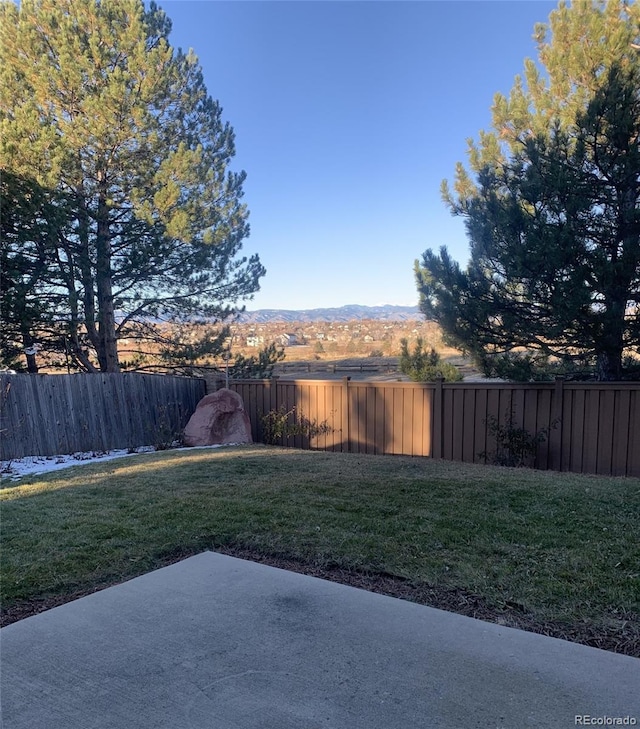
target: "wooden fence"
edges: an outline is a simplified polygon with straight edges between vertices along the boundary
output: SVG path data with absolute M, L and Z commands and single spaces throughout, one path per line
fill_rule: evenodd
M 205 381 L 201 379 L 133 373 L 114 374 L 25 375 L 0 375 L 0 429 L 1 457 L 5 460 L 30 455 L 52 455 L 166 444 L 180 434 L 198 402 L 206 393 Z
M 399 364 L 395 362 L 381 364 L 374 362 L 361 362 L 357 364 L 333 363 L 327 363 L 312 361 L 290 363 L 286 362 L 276 364 L 274 368 L 274 372 L 281 373 L 286 373 L 287 371 L 317 373 L 325 372 L 338 373 L 351 373 L 355 372 L 364 373 L 390 373 L 399 371 Z
M 616 475 L 640 476 L 640 385 L 636 383 L 566 383 L 560 380 L 554 383 L 519 384 L 478 382 L 456 383 L 352 382 L 346 377 L 339 381 L 301 380 L 232 380 L 229 386 L 242 396 L 252 424 L 254 440 L 263 440 L 262 415 L 282 407 L 286 412 L 296 407 L 296 413 L 331 427 L 331 432 L 311 438 L 296 435 L 282 444 L 296 447 L 378 454 L 403 454 L 469 462 L 487 462 L 483 453 L 491 454 L 496 448 L 495 434 L 490 425 L 492 416 L 503 426 L 512 412 L 514 427 L 524 428 L 532 435 L 546 428 L 549 437 L 538 445 L 533 466 L 544 469 Z

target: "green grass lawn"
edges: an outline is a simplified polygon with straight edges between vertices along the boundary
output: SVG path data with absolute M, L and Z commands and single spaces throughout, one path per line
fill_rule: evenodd
M 1 592 L 5 624 L 27 613 L 132 577 L 188 555 L 211 549 L 287 562 L 304 571 L 369 581 L 373 589 L 393 577 L 410 598 L 456 610 L 456 605 L 475 605 L 469 614 L 640 656 L 640 480 L 589 476 L 464 464 L 400 456 L 377 456 L 303 451 L 261 446 L 163 451 L 1 483 Z M 442 595 L 458 596 L 442 605 Z

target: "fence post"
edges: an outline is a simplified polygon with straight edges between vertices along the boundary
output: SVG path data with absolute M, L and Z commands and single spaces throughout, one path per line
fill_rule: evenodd
M 443 387 L 444 377 L 437 377 L 435 383 L 433 407 L 432 420 L 433 425 L 432 454 L 433 458 L 443 458 Z
M 556 375 L 555 380 L 551 410 L 551 419 L 549 433 L 549 460 L 548 467 L 554 470 L 562 470 L 562 435 L 563 425 L 562 421 L 564 388 L 564 378 Z M 553 426 L 555 421 L 556 427 Z
M 348 387 L 350 378 L 349 376 L 342 377 L 342 402 L 343 400 L 342 417 L 343 443 L 346 443 L 346 449 L 349 453 L 351 449 L 350 436 L 350 414 L 349 391 Z
M 207 380 L 206 379 L 207 388 L 207 392 L 209 392 L 209 384 L 213 385 L 212 386 L 212 391 L 215 392 L 225 387 L 225 376 L 220 373 L 216 373 Z M 228 387 L 228 383 L 226 386 Z

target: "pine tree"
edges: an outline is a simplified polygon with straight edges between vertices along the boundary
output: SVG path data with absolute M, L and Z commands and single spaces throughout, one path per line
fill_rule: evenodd
M 427 352 L 424 348 L 424 340 L 418 336 L 413 352 L 409 351 L 408 341 L 405 337 L 400 340 L 401 350 L 399 361 L 399 370 L 412 380 L 418 382 L 432 382 L 439 378 L 449 382 L 454 382 L 463 380 L 461 373 L 453 364 L 443 361 L 434 348 Z
M 18 7 L 10 0 L 0 1 L 0 153 L 2 167 L 15 175 L 32 178 L 43 190 L 49 190 L 69 224 L 58 229 L 55 249 L 46 261 L 49 292 L 58 299 L 55 314 L 76 365 L 87 371 L 119 371 L 117 340 L 123 337 L 144 340 L 155 336 L 153 319 L 180 320 L 195 315 L 223 320 L 241 300 L 256 291 L 264 271 L 257 256 L 237 257 L 248 232 L 247 210 L 241 202 L 244 173 L 229 172 L 229 163 L 235 153 L 233 129 L 222 121 L 222 108 L 208 95 L 196 56 L 169 46 L 170 20 L 152 3 L 147 11 L 139 0 L 23 0 Z
M 518 379 L 535 379 L 556 372 L 579 370 L 605 381 L 624 377 L 623 359 L 640 347 L 640 97 L 639 8 L 614 0 L 606 3 L 578 0 L 568 7 L 563 2 L 550 16 L 550 26 L 536 27 L 540 63 L 547 69 L 546 79 L 531 60 L 525 63 L 526 87 L 518 77 L 508 99 L 496 94 L 493 107 L 493 131 L 480 134 L 479 144 L 469 141 L 469 172 L 459 163 L 453 192 L 443 182 L 443 196 L 453 213 L 464 217 L 472 258 L 464 271 L 442 247 L 438 255 L 429 249 L 415 268 L 423 312 L 441 324 L 447 342 L 469 353 L 486 374 Z
M 64 228 L 64 203 L 56 205 L 50 191 L 44 189 L 32 180 L 0 170 L 0 322 L 0 365 L 20 371 L 24 369 L 33 374 L 38 371 L 36 352 L 46 337 L 51 337 L 55 324 L 52 319 L 52 312 L 60 303 L 60 298 L 52 294 L 47 285 L 47 267 L 56 247 L 58 232 Z

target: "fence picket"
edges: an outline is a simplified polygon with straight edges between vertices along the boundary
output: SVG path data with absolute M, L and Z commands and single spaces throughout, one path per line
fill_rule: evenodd
M 205 381 L 200 379 L 133 373 L 105 373 L 99 374 L 48 375 L 0 374 L 1 418 L 0 435 L 2 460 L 8 460 L 28 456 L 45 456 L 82 451 L 120 449 L 154 444 L 153 439 L 164 426 L 163 417 L 167 418 L 170 426 L 176 433 L 182 430 L 197 404 L 206 392 Z

